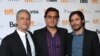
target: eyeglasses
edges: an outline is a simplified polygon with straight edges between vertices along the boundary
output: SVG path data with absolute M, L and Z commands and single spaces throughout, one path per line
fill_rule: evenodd
M 47 16 L 47 18 L 52 19 L 50 18 L 58 19 L 58 16 Z

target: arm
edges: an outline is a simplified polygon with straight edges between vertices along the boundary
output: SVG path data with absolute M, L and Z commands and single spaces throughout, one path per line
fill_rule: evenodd
M 11 56 L 11 50 L 9 44 L 6 39 L 5 37 L 2 41 L 0 48 L 0 56 Z
M 100 56 L 100 47 L 99 38 L 96 32 L 95 35 L 93 37 L 93 50 L 94 56 Z

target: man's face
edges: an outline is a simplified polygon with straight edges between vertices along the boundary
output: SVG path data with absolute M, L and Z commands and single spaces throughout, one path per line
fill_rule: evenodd
M 78 16 L 80 15 L 74 14 L 71 18 L 71 19 L 70 23 L 73 30 L 75 31 L 80 30 L 83 26 L 84 20 L 80 20 L 82 19 Z
M 52 28 L 56 26 L 57 26 L 58 21 L 58 17 L 57 12 L 53 11 L 49 11 L 47 14 L 46 19 L 45 17 L 46 24 L 47 26 Z
M 16 21 L 18 29 L 23 30 L 27 30 L 29 28 L 30 24 L 30 19 L 29 15 L 25 12 L 20 12 L 17 18 L 17 21 Z

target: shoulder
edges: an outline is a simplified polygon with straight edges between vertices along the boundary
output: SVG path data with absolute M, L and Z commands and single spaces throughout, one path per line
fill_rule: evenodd
M 14 38 L 15 34 L 14 32 L 10 34 L 3 38 L 1 43 L 7 43 L 12 42 L 12 40 L 16 39 Z
M 58 27 L 59 32 L 60 31 L 67 32 L 69 31 L 67 29 Z
M 30 31 L 26 31 L 31 35 L 32 35 L 32 32 Z
M 88 30 L 86 30 L 84 34 L 86 35 L 84 36 L 87 36 L 92 39 L 95 40 L 99 40 L 98 34 L 94 31 Z
M 47 29 L 43 28 L 40 28 L 42 29 L 35 30 L 34 33 L 40 33 L 45 31 Z
M 94 31 L 90 30 L 85 30 L 85 33 L 89 33 L 87 34 L 93 35 L 98 34 Z
M 4 36 L 4 40 L 14 39 L 12 38 L 15 36 L 15 32 L 14 32 L 10 34 L 5 37 Z

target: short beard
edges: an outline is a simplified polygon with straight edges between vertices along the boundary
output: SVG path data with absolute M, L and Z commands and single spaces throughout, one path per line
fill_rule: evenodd
M 57 28 L 57 26 L 47 26 L 50 28 Z
M 73 30 L 76 31 L 77 31 L 81 29 L 83 27 L 81 26 L 78 28 Z

